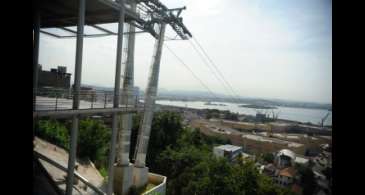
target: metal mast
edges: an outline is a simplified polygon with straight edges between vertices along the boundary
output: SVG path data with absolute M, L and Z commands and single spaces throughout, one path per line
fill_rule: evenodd
M 153 116 L 155 106 L 155 102 L 157 94 L 160 65 L 165 34 L 166 24 L 170 25 L 180 38 L 184 40 L 188 39 L 191 35 L 182 22 L 182 20 L 179 16 L 184 8 L 169 9 L 157 0 L 141 0 L 139 5 L 147 9 L 146 13 L 150 13 L 147 17 L 147 24 L 152 26 L 153 28 L 157 27 L 158 31 L 157 36 L 154 36 L 156 40 L 153 53 L 153 57 L 149 75 L 148 83 L 145 94 L 144 107 L 144 111 L 143 116 L 138 134 L 136 148 L 134 156 L 135 159 L 133 173 L 133 180 L 135 187 L 140 187 L 146 185 L 148 181 L 148 167 L 146 167 L 146 160 Z
M 146 154 L 147 152 L 150 133 L 153 115 L 154 108 L 157 92 L 161 57 L 165 31 L 166 25 L 165 23 L 160 23 L 159 38 L 156 40 L 154 49 L 152 65 L 151 66 L 149 75 L 149 79 L 146 91 L 144 103 L 144 112 L 141 129 L 141 133 L 138 139 L 137 151 L 136 155 L 135 164 L 136 167 L 144 167 L 145 165 Z
M 146 90 L 144 102 L 144 111 L 140 129 L 139 130 L 139 134 L 137 140 L 134 168 L 133 171 L 134 184 L 138 187 L 145 186 L 148 182 L 148 168 L 145 163 L 147 153 L 148 149 L 148 144 L 150 136 L 151 127 L 155 105 L 156 98 L 158 86 L 158 80 L 160 67 L 160 63 L 166 25 L 164 22 L 159 25 L 159 34 L 158 38 L 155 43 L 151 68 L 150 68 L 148 84 Z

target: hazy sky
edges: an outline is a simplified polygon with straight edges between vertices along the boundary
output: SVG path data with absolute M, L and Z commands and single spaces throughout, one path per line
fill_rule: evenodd
M 178 7 L 186 5 L 187 9 L 182 12 L 183 21 L 193 35 L 202 45 L 239 96 L 250 97 L 273 98 L 331 103 L 332 95 L 332 3 L 328 0 L 303 0 L 297 1 L 287 0 L 160 0 L 169 7 Z M 114 86 L 114 80 L 116 49 L 116 36 L 99 38 L 85 38 L 82 73 L 82 83 L 103 86 Z M 58 65 L 67 66 L 67 71 L 73 74 L 75 59 L 75 39 L 58 39 L 41 34 L 40 51 L 40 63 L 44 69 L 56 68 Z M 192 90 L 207 91 L 180 63 L 168 50 L 164 47 L 161 63 L 159 87 L 169 90 Z M 227 94 L 227 92 L 203 63 L 188 41 L 166 41 L 166 43 L 209 87 L 214 92 Z M 145 90 L 149 68 L 151 64 L 154 39 L 148 34 L 137 34 L 136 39 L 135 64 L 135 84 Z M 169 26 L 166 36 L 171 37 L 175 36 Z

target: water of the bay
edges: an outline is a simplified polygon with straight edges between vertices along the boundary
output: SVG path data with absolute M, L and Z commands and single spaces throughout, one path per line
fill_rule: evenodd
M 308 122 L 315 124 L 319 124 L 323 117 L 329 112 L 331 112 L 326 120 L 325 119 L 324 125 L 332 125 L 332 112 L 327 110 L 321 109 L 296 108 L 290 107 L 283 107 L 277 106 L 277 109 L 258 109 L 243 107 L 239 107 L 239 104 L 223 102 L 210 102 L 213 104 L 223 104 L 227 106 L 205 105 L 206 102 L 198 101 L 180 101 L 160 100 L 155 101 L 157 104 L 174 106 L 191 108 L 202 109 L 209 109 L 228 110 L 235 113 L 250 115 L 254 115 L 258 112 L 269 114 L 271 115 L 273 113 L 278 114 L 278 118 L 281 119 L 303 122 L 305 123 Z

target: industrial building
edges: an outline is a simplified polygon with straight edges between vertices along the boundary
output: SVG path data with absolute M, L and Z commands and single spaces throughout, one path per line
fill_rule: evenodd
M 228 145 L 223 145 L 214 147 L 213 152 L 215 156 L 220 157 L 224 157 L 231 161 L 233 161 L 237 156 L 243 152 L 242 147 L 238 146 L 230 145 L 226 144 Z
M 266 114 L 258 113 L 256 113 L 256 121 L 263 122 L 267 119 L 266 116 Z
M 38 68 L 39 73 L 38 78 L 38 88 L 49 87 L 61 89 L 68 89 L 70 88 L 70 84 L 71 74 L 67 72 L 67 68 L 63 66 L 58 66 L 57 69 L 53 68 L 49 71 L 45 70 L 42 70 L 42 66 L 40 64 Z
M 287 149 L 283 149 L 278 152 L 277 153 L 274 160 L 275 164 L 278 168 L 284 168 L 288 167 L 296 165 L 294 164 L 308 165 L 309 161 L 310 160 L 302 156 L 296 154 L 292 151 Z
M 286 149 L 282 149 L 276 153 L 274 159 L 274 163 L 270 163 L 265 165 L 260 168 L 261 172 L 262 173 L 272 178 L 275 183 L 282 187 L 292 188 L 290 189 L 297 194 L 301 194 L 301 188 L 299 184 L 300 178 L 298 171 L 295 165 L 298 164 L 305 166 L 307 166 L 309 161 L 308 159 L 302 156 L 297 155 L 293 151 Z
M 289 166 L 294 166 L 296 155 L 295 153 L 290 150 L 286 149 L 283 149 L 278 152 L 275 157 L 274 162 L 276 166 L 277 167 L 281 169 L 282 168 L 291 167 Z

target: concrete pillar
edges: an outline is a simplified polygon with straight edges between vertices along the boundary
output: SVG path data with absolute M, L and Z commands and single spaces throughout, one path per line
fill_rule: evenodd
M 116 69 L 115 78 L 114 93 L 113 108 L 117 108 L 119 107 L 120 95 L 120 77 L 121 73 L 122 55 L 123 38 L 123 34 L 125 15 L 124 4 L 124 0 L 119 0 L 120 6 L 120 14 L 118 26 L 118 38 L 117 42 L 116 65 Z M 116 153 L 116 146 L 118 122 L 119 116 L 115 113 L 113 113 L 112 118 L 112 133 L 111 140 L 109 157 L 108 178 L 107 191 L 107 195 L 112 195 L 113 191 L 114 177 L 114 165 Z
M 132 114 L 125 114 L 120 116 L 120 119 L 118 137 L 117 163 L 115 164 L 114 191 L 117 195 L 124 195 L 128 194 L 130 188 L 133 184 L 132 180 L 132 176 L 133 166 L 130 162 L 129 156 L 130 148 L 130 143 L 132 124 Z M 125 47 L 123 50 L 124 54 L 123 63 L 124 65 L 122 81 L 122 92 L 121 105 L 123 106 L 134 107 L 134 96 L 133 92 L 134 86 L 134 59 L 135 37 L 135 28 L 133 25 L 127 24 L 125 32 L 126 32 L 125 43 L 124 42 Z M 136 9 L 136 5 L 135 1 L 130 1 L 131 9 L 135 11 Z
M 122 92 L 121 105 L 123 106 L 134 107 L 134 64 L 134 59 L 135 37 L 135 27 L 129 24 L 128 23 L 126 30 L 126 41 L 124 50 L 126 57 L 124 62 L 124 66 L 122 82 Z M 129 165 L 130 139 L 132 124 L 132 114 L 125 114 L 120 117 L 121 120 L 118 137 L 118 143 L 117 164 L 120 165 Z M 135 9 L 137 5 L 134 3 L 130 6 Z
M 132 164 L 126 165 L 121 165 L 115 164 L 114 171 L 114 193 L 117 195 L 126 195 L 128 194 L 130 189 L 133 184 L 132 176 L 133 174 L 133 166 Z
M 84 23 L 85 19 L 85 0 L 79 0 L 79 12 L 77 30 L 76 50 L 75 69 L 74 88 L 73 105 L 73 109 L 78 109 L 80 100 L 79 96 L 81 81 L 82 60 L 83 46 Z M 66 186 L 66 194 L 71 195 L 73 190 L 74 170 L 75 162 L 76 158 L 77 140 L 79 121 L 78 117 L 74 115 L 72 122 L 72 128 L 71 132 L 69 156 L 68 162 L 68 166 Z
M 153 115 L 155 102 L 157 93 L 160 64 L 161 57 L 164 38 L 166 23 L 160 24 L 160 29 L 159 36 L 155 44 L 152 65 L 150 70 L 150 74 L 145 96 L 144 107 L 144 113 L 140 130 L 138 137 L 137 143 L 135 163 L 134 166 L 135 166 L 133 175 L 135 184 L 138 187 L 142 186 L 147 184 L 148 176 L 148 169 L 145 164 L 146 156 L 148 148 L 148 144 L 150 135 L 151 126 Z
M 34 5 L 38 7 L 35 10 L 33 29 L 34 30 L 33 48 L 33 111 L 35 111 L 36 105 L 36 97 L 38 82 L 38 76 L 39 70 L 38 66 L 39 60 L 39 52 L 40 32 L 40 14 L 38 8 L 39 5 L 37 4 Z

